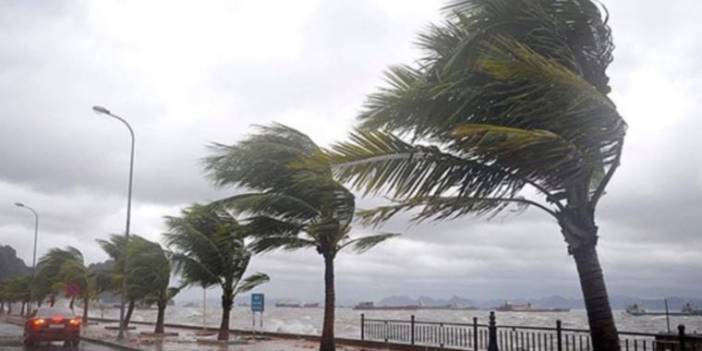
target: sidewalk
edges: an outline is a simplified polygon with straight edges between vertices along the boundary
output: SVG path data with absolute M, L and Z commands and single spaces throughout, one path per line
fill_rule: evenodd
M 230 344 L 221 344 L 216 342 L 216 334 L 208 337 L 196 335 L 197 330 L 176 328 L 166 328 L 166 333 L 178 333 L 178 336 L 159 336 L 141 335 L 142 332 L 153 333 L 153 326 L 133 324 L 136 329 L 128 331 L 126 340 L 118 344 L 131 348 L 147 351 L 220 351 L 234 350 L 239 351 L 307 351 L 316 350 L 319 346 L 319 342 L 304 340 L 270 338 L 266 340 L 256 340 L 247 335 L 230 334 Z M 112 343 L 116 343 L 117 330 L 106 330 L 104 326 L 116 326 L 115 323 L 90 324 L 84 328 L 83 336 Z M 336 350 L 343 351 L 370 351 L 371 349 L 339 345 Z M 197 341 L 204 339 L 210 342 L 205 343 Z M 375 351 L 380 349 L 373 349 Z

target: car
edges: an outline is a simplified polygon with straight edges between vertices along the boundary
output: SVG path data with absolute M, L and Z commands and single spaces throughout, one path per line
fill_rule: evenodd
M 63 341 L 65 346 L 78 346 L 80 339 L 80 331 L 82 322 L 81 318 L 76 316 L 70 309 L 62 307 L 40 307 L 31 313 L 24 326 L 24 344 L 28 347 L 40 342 Z

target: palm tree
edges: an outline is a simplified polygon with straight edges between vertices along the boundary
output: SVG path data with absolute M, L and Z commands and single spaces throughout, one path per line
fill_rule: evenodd
M 140 284 L 139 269 L 133 269 L 137 266 L 131 263 L 139 255 L 144 251 L 148 251 L 148 247 L 153 243 L 137 235 L 130 235 L 127 254 L 129 255 L 130 268 L 127 275 L 127 284 L 126 301 L 128 301 L 127 309 L 124 320 L 124 327 L 128 328 L 136 303 L 143 300 L 154 291 L 154 287 L 151 285 Z M 125 279 L 122 269 L 124 260 L 124 248 L 127 243 L 127 239 L 122 235 L 112 234 L 108 240 L 98 239 L 97 242 L 115 263 L 113 267 L 113 281 L 111 285 L 116 293 L 121 294 L 122 279 Z
M 244 274 L 251 258 L 251 254 L 247 249 L 244 242 L 245 232 L 243 226 L 239 224 L 235 218 L 225 211 L 214 206 L 206 206 L 196 204 L 182 211 L 181 217 L 165 217 L 170 232 L 164 234 L 167 245 L 175 251 L 171 255 L 174 271 L 181 274 L 184 286 L 199 286 L 206 287 L 214 285 L 220 286 L 222 290 L 222 314 L 218 340 L 229 340 L 229 333 L 230 313 L 233 305 L 234 299 L 237 294 L 249 291 L 261 284 L 268 282 L 269 278 L 266 274 L 257 273 L 244 278 Z
M 87 322 L 88 320 L 89 307 L 90 299 L 95 296 L 96 286 L 95 278 L 84 264 L 81 255 L 80 259 L 76 259 L 68 260 L 62 264 L 59 270 L 58 277 L 61 286 L 73 286 L 77 288 L 75 292 L 72 292 L 71 299 L 71 309 L 73 305 L 73 299 L 80 297 L 83 302 L 83 321 Z
M 130 280 L 135 286 L 140 288 L 143 292 L 144 300 L 147 304 L 156 304 L 157 308 L 157 318 L 154 333 L 159 334 L 164 334 L 164 325 L 165 311 L 169 301 L 182 289 L 169 286 L 171 271 L 171 266 L 165 252 L 158 243 L 149 241 L 144 239 L 139 245 L 135 245 L 130 253 L 129 270 Z
M 335 296 L 334 277 L 334 260 L 338 252 L 349 246 L 361 253 L 395 235 L 391 234 L 375 235 L 352 239 L 349 234 L 355 209 L 355 196 L 334 179 L 329 167 L 304 167 L 306 159 L 319 153 L 321 149 L 306 135 L 296 130 L 279 124 L 259 128 L 259 132 L 232 146 L 214 144 L 214 155 L 206 159 L 207 168 L 214 181 L 221 186 L 240 186 L 255 191 L 219 201 L 237 213 L 248 215 L 246 226 L 254 239 L 250 247 L 256 252 L 264 252 L 277 249 L 294 250 L 304 248 L 314 248 L 324 259 L 325 304 L 324 319 L 320 351 L 335 351 L 334 328 Z
M 61 273 L 62 268 L 66 265 L 72 265 L 83 266 L 83 255 L 78 249 L 69 246 L 65 249 L 57 248 L 52 248 L 45 255 L 41 257 L 37 266 L 37 272 L 34 281 L 32 296 L 36 296 L 40 301 L 48 297 L 50 301 L 50 306 L 54 305 L 57 295 L 66 290 L 67 283 Z M 76 296 L 69 296 L 71 309 Z
M 619 164 L 627 125 L 607 95 L 610 91 L 606 70 L 612 59 L 613 46 L 608 25 L 599 8 L 589 0 L 464 0 L 450 2 L 446 21 L 429 29 L 418 41 L 426 53 L 416 66 L 399 66 L 391 68 L 387 75 L 389 86 L 370 96 L 360 117 L 361 126 L 349 142 L 337 144 L 322 160 L 338 164 L 339 178 L 369 192 L 389 193 L 396 203 L 363 213 L 366 222 L 379 224 L 400 211 L 419 209 L 414 219 L 449 219 L 468 214 L 496 214 L 510 205 L 538 208 L 553 218 L 559 225 L 579 274 L 595 350 L 620 350 L 618 338 L 596 249 L 598 235 L 594 211 Z
M 6 302 L 8 305 L 8 314 L 11 314 L 12 303 L 19 302 L 21 306 L 20 311 L 20 316 L 24 316 L 27 311 L 25 308 L 30 300 L 30 276 L 20 276 L 7 281 L 0 282 L 0 315 L 5 313 L 4 308 Z

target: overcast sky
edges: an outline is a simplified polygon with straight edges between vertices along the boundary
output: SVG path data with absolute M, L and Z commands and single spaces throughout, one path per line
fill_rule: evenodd
M 413 46 L 416 35 L 429 23 L 440 19 L 441 0 L 328 0 L 252 1 L 44 1 L 1 2 L 0 9 L 0 244 L 11 244 L 30 265 L 33 219 L 29 212 L 12 205 L 18 201 L 32 205 L 41 215 L 39 255 L 56 246 L 76 246 L 91 263 L 107 259 L 94 240 L 124 231 L 129 141 L 128 131 L 119 122 L 93 113 L 90 106 L 100 103 L 130 121 L 137 135 L 132 232 L 157 241 L 164 230 L 163 215 L 175 215 L 188 204 L 218 199 L 235 190 L 213 188 L 204 177 L 200 161 L 209 142 L 235 143 L 256 123 L 281 122 L 299 129 L 323 145 L 345 138 L 367 94 L 383 84 L 382 73 L 389 64 L 410 63 L 420 55 Z M 622 164 L 597 212 L 601 237 L 599 249 L 611 295 L 702 296 L 702 72 L 702 25 L 699 21 L 698 0 L 609 0 L 608 4 L 616 46 L 614 62 L 610 69 L 614 100 L 630 126 Z M 519 216 L 502 217 L 491 221 L 467 218 L 445 223 L 411 226 L 399 219 L 382 230 L 401 231 L 404 235 L 361 256 L 341 254 L 337 260 L 337 295 L 340 301 L 375 299 L 389 295 L 492 298 L 559 295 L 581 297 L 575 268 L 555 221 L 534 209 Z M 261 290 L 273 296 L 318 301 L 322 295 L 322 258 L 312 251 L 256 256 L 250 270 L 267 272 L 273 280 Z M 358 235 L 372 231 L 356 226 Z M 193 290 L 180 297 L 197 296 Z

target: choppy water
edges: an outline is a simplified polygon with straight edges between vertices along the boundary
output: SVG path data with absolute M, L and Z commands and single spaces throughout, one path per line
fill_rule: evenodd
M 306 334 L 321 334 L 323 308 L 278 308 L 271 305 L 264 314 L 263 329 L 267 331 Z M 587 319 L 585 310 L 571 310 L 570 312 L 554 313 L 541 313 L 497 312 L 498 325 L 533 326 L 555 327 L 556 319 L 563 321 L 563 327 L 587 329 Z M 409 320 L 411 314 L 415 314 L 417 321 L 434 321 L 464 323 L 472 323 L 473 317 L 478 317 L 480 323 L 487 323 L 488 311 L 454 311 L 421 310 L 417 311 L 363 311 L 368 318 Z M 622 311 L 614 311 L 618 329 L 623 331 L 649 332 L 653 333 L 667 330 L 665 316 L 631 316 Z M 360 312 L 347 308 L 336 308 L 336 333 L 338 337 L 360 338 Z M 202 325 L 203 308 L 194 307 L 168 306 L 166 313 L 166 321 L 172 323 Z M 231 327 L 235 328 L 250 329 L 252 324 L 252 314 L 249 308 L 237 306 L 233 309 Z M 678 324 L 685 324 L 688 332 L 702 333 L 702 316 L 670 317 L 671 329 L 675 330 Z M 135 310 L 133 320 L 139 321 L 156 321 L 156 310 Z M 218 327 L 221 315 L 221 310 L 208 306 L 207 326 Z M 102 311 L 105 318 L 118 318 L 119 309 L 110 309 Z M 94 309 L 90 315 L 99 317 L 102 312 Z

